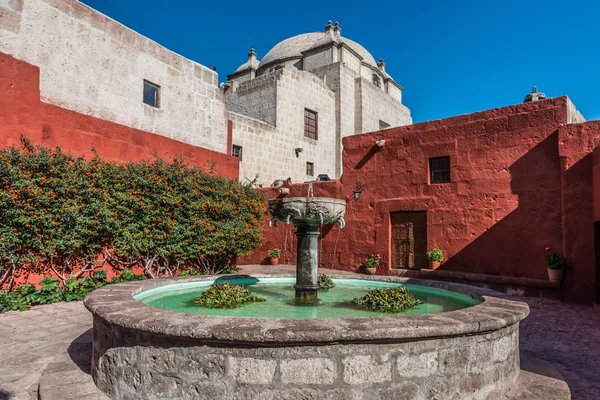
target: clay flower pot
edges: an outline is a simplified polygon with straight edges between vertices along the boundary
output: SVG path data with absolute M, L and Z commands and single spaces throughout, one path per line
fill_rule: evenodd
M 549 280 L 552 282 L 558 283 L 562 282 L 564 271 L 563 269 L 553 269 L 547 268 Z
M 269 259 L 270 261 L 270 265 L 278 265 L 279 263 L 279 258 L 270 257 Z
M 377 268 L 375 267 L 371 268 L 367 268 L 367 267 L 365 268 L 368 275 L 376 275 L 377 272 Z
M 429 260 L 429 266 L 431 270 L 435 270 L 439 268 L 441 263 L 439 261 Z

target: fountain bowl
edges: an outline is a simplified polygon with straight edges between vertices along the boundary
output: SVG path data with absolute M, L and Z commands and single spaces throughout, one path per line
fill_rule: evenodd
M 275 220 L 287 222 L 289 217 L 292 222 L 297 225 L 300 224 L 319 225 L 338 222 L 344 216 L 346 208 L 346 201 L 340 199 L 320 197 L 293 197 L 270 200 L 268 202 L 269 212 Z
M 113 399 L 143 398 L 214 399 L 277 399 L 281 398 L 384 399 L 402 398 L 411 399 L 442 398 L 497 399 L 514 386 L 519 374 L 519 323 L 530 312 L 527 304 L 491 290 L 450 283 L 393 277 L 371 276 L 362 279 L 423 285 L 466 294 L 481 301 L 478 305 L 437 314 L 348 318 L 271 318 L 237 317 L 185 313 L 151 307 L 133 298 L 146 290 L 174 284 L 216 280 L 215 275 L 138 281 L 107 286 L 91 293 L 83 302 L 93 315 L 93 342 L 92 375 L 97 386 Z M 259 279 L 293 277 L 293 275 L 256 275 L 251 276 Z M 348 275 L 331 274 L 331 278 L 348 279 Z

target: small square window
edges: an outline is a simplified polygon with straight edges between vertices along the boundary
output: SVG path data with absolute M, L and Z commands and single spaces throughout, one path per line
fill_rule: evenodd
M 242 160 L 242 146 L 234 145 L 232 147 L 232 156 L 236 157 L 240 159 L 241 162 Z
M 390 124 L 386 123 L 385 121 L 379 120 L 379 129 L 382 130 L 380 129 L 385 129 L 390 127 Z
M 160 108 L 160 86 L 152 83 L 144 79 L 143 96 L 143 103 L 144 103 L 153 107 Z
M 306 174 L 309 176 L 314 176 L 314 163 L 308 162 L 306 164 Z
M 430 180 L 430 184 L 450 183 L 450 156 L 443 156 L 445 157 L 430 158 L 429 160 Z
M 304 133 L 305 137 L 308 137 L 314 139 L 318 139 L 318 113 L 305 108 L 304 115 Z
M 372 80 L 374 85 L 379 88 L 381 88 L 381 82 L 380 78 L 377 74 L 373 74 L 372 76 Z

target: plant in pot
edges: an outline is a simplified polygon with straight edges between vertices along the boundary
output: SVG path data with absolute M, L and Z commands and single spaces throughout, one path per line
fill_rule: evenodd
M 437 248 L 435 248 L 430 251 L 426 253 L 427 257 L 429 261 L 429 265 L 431 270 L 435 270 L 440 267 L 441 262 L 444 261 L 443 251 Z
M 549 280 L 552 282 L 556 282 L 560 283 L 563 279 L 564 273 L 568 266 L 567 262 L 549 247 L 545 247 L 546 255 L 545 255 Z
M 381 260 L 381 258 L 379 254 L 375 254 L 367 258 L 364 263 L 367 274 L 371 275 L 375 275 L 377 270 L 377 268 L 380 264 Z
M 278 265 L 279 263 L 279 259 L 281 252 L 279 248 L 276 248 L 269 251 L 268 256 L 270 263 L 270 265 Z

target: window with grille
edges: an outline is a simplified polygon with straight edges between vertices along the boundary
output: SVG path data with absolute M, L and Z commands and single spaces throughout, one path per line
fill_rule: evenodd
M 449 183 L 451 182 L 450 177 L 450 156 L 445 156 L 444 157 L 430 158 L 429 160 L 430 180 L 430 184 Z
M 240 159 L 241 162 L 242 160 L 242 146 L 234 145 L 232 147 L 232 156 L 236 157 Z
M 304 133 L 305 137 L 308 137 L 314 139 L 318 139 L 318 113 L 305 108 L 304 113 Z
M 306 164 L 306 174 L 310 176 L 314 176 L 314 163 L 308 162 Z
M 160 108 L 160 86 L 152 83 L 144 79 L 143 84 L 144 84 L 143 89 L 143 103 L 144 103 L 153 107 Z

